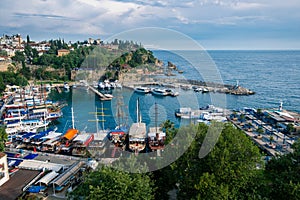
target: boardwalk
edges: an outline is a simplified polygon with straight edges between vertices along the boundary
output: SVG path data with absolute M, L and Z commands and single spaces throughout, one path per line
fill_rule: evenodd
M 112 98 L 113 97 L 104 96 L 106 95 L 100 92 L 96 89 L 93 87 L 89 85 L 86 86 L 90 89 L 88 90 L 91 90 L 92 91 L 100 97 L 100 100 L 104 100 L 103 101 L 107 100 L 111 100 Z

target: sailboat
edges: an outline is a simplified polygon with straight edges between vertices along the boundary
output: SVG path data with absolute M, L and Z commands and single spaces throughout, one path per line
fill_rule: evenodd
M 158 119 L 158 114 L 157 109 L 158 111 L 157 105 L 155 102 L 155 127 L 150 127 L 149 129 L 148 136 L 148 140 L 149 146 L 152 151 L 157 150 L 163 149 L 165 145 L 166 133 L 161 130 L 161 127 L 158 127 L 157 123 Z
M 139 111 L 139 99 L 138 97 L 137 104 L 137 122 L 132 124 L 129 131 L 129 149 L 134 152 L 137 153 L 138 153 L 145 149 L 146 145 L 146 140 L 145 142 L 146 136 L 146 123 L 143 123 L 142 120 L 141 115 Z
M 108 135 L 108 139 L 116 146 L 114 147 L 123 147 L 125 144 L 126 137 L 128 133 L 128 127 L 124 124 L 122 124 L 120 119 L 123 114 L 121 108 L 121 103 L 119 97 L 116 98 L 118 98 L 117 107 L 117 113 L 116 113 L 118 121 L 116 126 L 115 129 L 111 130 Z
M 105 130 L 104 123 L 105 122 L 104 117 L 105 116 L 104 113 L 103 103 L 101 103 L 101 113 L 102 119 L 100 120 L 99 121 L 98 116 L 97 107 L 96 109 L 95 116 L 96 128 L 96 132 L 94 135 L 94 140 L 91 142 L 87 148 L 87 149 L 91 154 L 93 157 L 100 156 L 104 153 L 106 149 L 106 145 L 108 141 L 107 136 L 109 132 L 109 130 Z M 102 123 L 102 128 L 103 129 L 99 130 L 98 122 L 101 121 Z
M 58 148 L 56 153 L 64 153 L 68 154 L 71 153 L 72 149 L 72 141 L 77 135 L 79 131 L 76 128 L 75 130 L 74 118 L 74 114 L 73 107 L 71 107 L 72 117 L 72 128 L 68 129 L 64 135 L 63 135 L 61 139 L 61 143 Z

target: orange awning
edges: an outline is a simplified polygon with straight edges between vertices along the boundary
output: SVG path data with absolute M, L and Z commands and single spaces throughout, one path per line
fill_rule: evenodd
M 65 134 L 63 137 L 69 140 L 70 140 L 74 138 L 78 132 L 78 130 L 76 129 L 69 129 Z

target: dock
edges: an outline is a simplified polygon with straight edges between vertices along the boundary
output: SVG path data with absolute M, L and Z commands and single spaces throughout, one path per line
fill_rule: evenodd
M 147 80 L 138 80 L 134 81 L 122 82 L 124 88 L 125 87 L 131 89 L 133 89 L 138 86 L 143 86 L 147 87 L 156 86 L 161 86 L 169 88 L 181 88 L 185 90 L 192 90 L 193 88 L 197 88 L 206 89 L 207 92 L 212 92 L 229 94 L 234 95 L 253 95 L 256 93 L 255 92 L 249 89 L 242 87 L 238 85 L 233 85 L 223 84 L 193 80 L 176 79 L 164 78 L 147 78 Z
M 100 100 L 105 101 L 112 100 L 112 97 L 108 97 L 104 95 L 104 94 L 100 92 L 92 86 L 91 85 L 87 85 L 88 89 L 92 91 L 100 97 Z

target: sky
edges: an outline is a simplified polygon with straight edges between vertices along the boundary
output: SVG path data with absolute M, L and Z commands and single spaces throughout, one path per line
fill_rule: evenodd
M 25 39 L 28 34 L 31 39 L 37 41 L 62 38 L 66 41 L 83 41 L 90 37 L 105 40 L 132 29 L 141 29 L 145 27 L 154 27 L 176 32 L 190 38 L 206 49 L 300 49 L 300 0 L 294 0 L 178 0 L 66 0 L 1 0 L 0 15 L 0 34 L 21 34 Z M 162 39 L 153 37 L 152 39 Z

